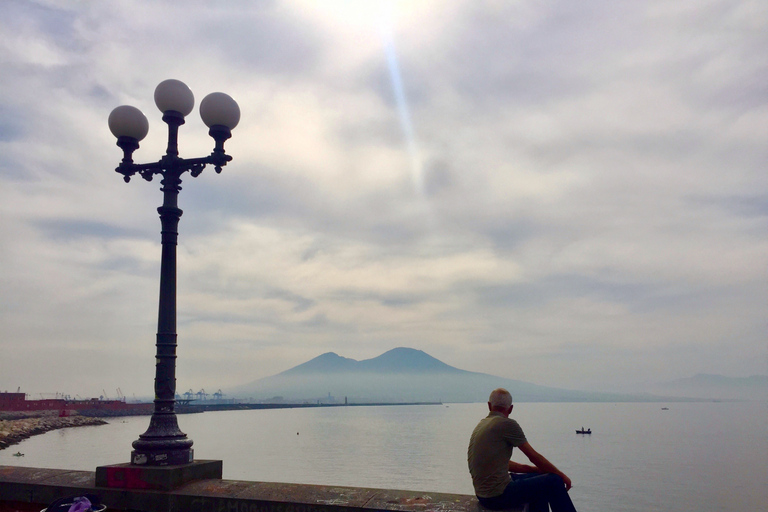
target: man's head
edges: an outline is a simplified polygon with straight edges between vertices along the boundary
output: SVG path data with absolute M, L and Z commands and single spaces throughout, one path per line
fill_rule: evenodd
M 497 411 L 508 416 L 511 412 L 513 407 L 511 394 L 505 388 L 499 388 L 492 391 L 489 398 L 488 405 L 490 411 Z

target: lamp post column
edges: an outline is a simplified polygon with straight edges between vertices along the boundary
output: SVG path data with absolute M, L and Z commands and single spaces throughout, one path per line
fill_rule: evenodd
M 134 464 L 163 465 L 184 464 L 193 461 L 192 441 L 180 430 L 175 412 L 175 402 L 176 380 L 175 375 L 177 342 L 176 321 L 176 275 L 178 224 L 183 211 L 176 205 L 181 182 L 178 171 L 171 169 L 166 172 L 162 181 L 164 196 L 163 205 L 158 208 L 162 227 L 161 236 L 162 250 L 158 318 L 158 328 L 156 338 L 156 359 L 154 411 L 147 431 L 134 442 L 130 460 Z

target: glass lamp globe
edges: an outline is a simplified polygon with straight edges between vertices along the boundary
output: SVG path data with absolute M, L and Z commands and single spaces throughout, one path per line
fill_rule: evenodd
M 231 130 L 236 127 L 240 119 L 240 110 L 238 104 L 229 95 L 219 92 L 215 92 L 206 96 L 200 103 L 200 114 L 203 121 L 209 128 L 216 125 L 221 125 Z
M 108 123 L 110 130 L 115 137 L 131 137 L 139 141 L 145 138 L 148 132 L 149 126 L 147 118 L 138 108 L 128 105 L 124 105 L 115 108 L 110 114 L 108 119 Z
M 173 79 L 169 79 L 160 83 L 156 88 L 154 94 L 154 100 L 159 110 L 164 113 L 168 111 L 175 111 L 180 113 L 185 117 L 193 110 L 194 104 L 194 95 L 187 85 L 178 80 Z

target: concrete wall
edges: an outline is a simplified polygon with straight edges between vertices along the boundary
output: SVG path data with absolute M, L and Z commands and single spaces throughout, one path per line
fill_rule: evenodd
M 242 481 L 215 479 L 193 481 L 171 491 L 113 489 L 95 486 L 95 472 L 0 466 L 0 512 L 27 512 L 38 511 L 62 496 L 89 494 L 97 494 L 110 510 L 153 512 L 346 512 L 394 511 L 409 512 L 477 512 L 481 510 L 474 496 L 428 492 Z

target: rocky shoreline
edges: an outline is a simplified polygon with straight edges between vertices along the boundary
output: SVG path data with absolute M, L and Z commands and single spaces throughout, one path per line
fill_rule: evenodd
M 77 415 L 65 417 L 61 417 L 49 415 L 41 415 L 30 417 L 11 417 L 7 415 L 4 417 L 0 417 L 0 450 L 4 449 L 20 442 L 27 438 L 54 430 L 73 427 L 99 425 L 108 424 L 102 419 Z

